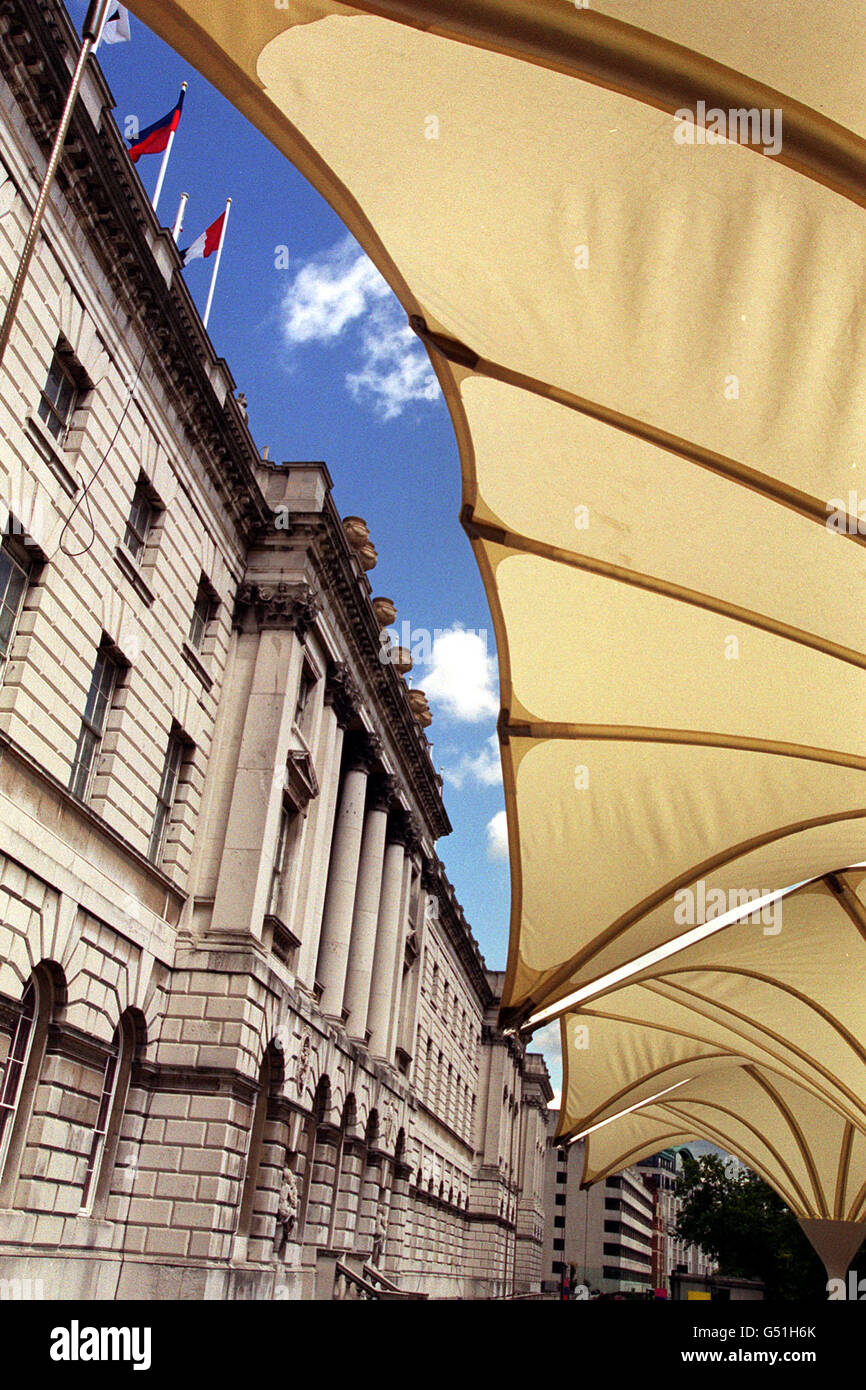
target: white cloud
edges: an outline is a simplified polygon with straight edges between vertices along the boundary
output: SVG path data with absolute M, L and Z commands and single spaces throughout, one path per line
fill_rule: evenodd
M 282 304 L 282 326 L 285 339 L 290 346 L 315 343 L 326 346 L 347 333 L 359 360 L 359 368 L 346 373 L 346 386 L 358 401 L 369 400 L 384 419 L 396 418 L 411 401 L 432 401 L 439 397 L 439 387 L 426 353 L 408 325 L 403 310 L 375 266 L 350 236 L 310 259 L 300 268 L 286 291 Z
M 548 1108 L 559 1110 L 561 1106 L 561 1089 L 554 1089 L 553 1097 L 548 1104 Z
M 486 642 L 481 634 L 456 626 L 437 634 L 433 643 L 429 671 L 423 676 L 423 687 L 429 700 L 440 706 L 445 714 L 464 722 L 476 722 L 498 714 L 499 704 L 497 690 L 495 659 L 488 654 Z
M 473 781 L 485 787 L 502 786 L 502 774 L 498 738 L 495 731 L 475 754 L 464 754 L 456 764 L 445 772 L 449 783 L 457 789 L 462 788 L 467 781 Z
M 435 401 L 440 393 L 438 383 L 426 354 L 406 321 L 398 301 L 391 299 L 375 306 L 368 316 L 363 332 L 362 349 L 364 364 L 360 371 L 347 374 L 346 384 L 357 401 L 370 397 L 375 407 L 385 419 L 396 418 L 411 401 Z
M 508 846 L 506 812 L 502 810 L 493 816 L 486 827 L 487 835 L 487 854 L 489 859 L 496 860 L 508 860 Z
M 285 295 L 283 302 L 283 330 L 288 343 L 326 342 L 338 336 L 349 324 L 363 316 L 372 302 L 385 299 L 392 292 L 374 265 L 351 238 L 347 238 L 328 250 L 308 260 L 296 274 Z
M 561 1029 L 559 1020 L 555 1020 L 532 1034 L 531 1041 L 531 1050 L 554 1054 L 559 1056 L 561 1048 Z

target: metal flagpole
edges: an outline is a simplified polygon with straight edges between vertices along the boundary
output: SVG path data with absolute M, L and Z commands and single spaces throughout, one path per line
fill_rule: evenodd
M 61 158 L 73 110 L 82 82 L 88 58 L 103 26 L 111 0 L 91 0 L 83 26 L 83 41 L 40 190 L 0 328 L 0 365 L 3 360 L 44 216 L 53 181 Z
M 217 250 L 215 263 L 203 321 L 203 325 L 207 330 L 212 305 L 215 287 L 220 265 L 223 248 L 225 241 L 230 209 L 232 199 L 227 198 L 222 231 L 219 246 Z
M 184 216 L 189 195 L 185 192 L 182 192 L 172 232 L 173 240 L 177 243 L 183 227 Z
M 102 41 L 104 31 L 108 18 L 110 4 L 106 6 L 96 39 L 93 44 L 92 53 L 96 53 Z
M 171 130 L 165 151 L 152 201 L 152 206 L 155 213 L 162 189 L 167 167 L 176 133 L 176 128 Z M 187 90 L 188 84 L 184 81 L 181 87 L 181 95 Z

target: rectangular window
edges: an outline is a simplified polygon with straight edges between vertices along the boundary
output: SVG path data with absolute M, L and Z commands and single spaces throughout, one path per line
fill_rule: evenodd
M 553 1239 L 553 1251 L 564 1251 L 564 1239 L 560 1238 Z
M 568 1179 L 567 1171 L 556 1172 L 556 1184 L 566 1184 Z
M 144 553 L 148 535 L 153 525 L 156 512 L 150 487 L 145 478 L 140 477 L 136 487 L 124 535 L 124 544 L 137 563 L 141 564 Z
M 19 620 L 24 597 L 30 580 L 32 566 L 24 558 L 8 538 L 4 538 L 0 547 L 0 677 L 5 666 Z
M 71 359 L 69 355 L 56 350 L 53 356 L 46 383 L 41 393 L 38 409 L 38 415 L 59 445 L 63 445 L 79 396 L 79 390 L 70 365 Z
M 298 695 L 295 714 L 295 722 L 299 728 L 303 728 L 305 714 L 310 704 L 311 697 L 317 682 L 315 674 L 310 666 L 304 662 L 301 674 L 298 691 Z
M 217 601 L 213 591 L 206 579 L 203 575 L 200 580 L 194 605 L 188 640 L 193 649 L 197 651 L 201 650 L 207 631 L 208 626 L 214 617 Z
M 99 649 L 92 675 L 73 765 L 70 787 L 72 794 L 83 801 L 87 796 L 97 756 L 104 736 L 107 720 L 119 675 L 119 665 L 105 643 Z
M 185 741 L 179 730 L 175 729 L 171 732 L 157 800 L 157 807 L 147 856 L 157 864 L 161 856 L 176 794 L 185 750 Z
M 566 1203 L 566 1197 L 564 1193 L 557 1193 L 555 1196 L 555 1205 L 560 1206 L 564 1206 Z
M 554 1219 L 554 1227 L 560 1229 L 564 1228 L 565 1224 L 565 1218 L 562 1216 L 555 1216 Z
M 272 871 L 268 910 L 269 915 L 279 916 L 284 878 L 288 864 L 292 826 L 297 816 L 297 811 L 285 800 L 281 812 L 280 823 Z

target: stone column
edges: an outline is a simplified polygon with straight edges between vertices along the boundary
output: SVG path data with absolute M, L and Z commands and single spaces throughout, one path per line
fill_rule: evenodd
M 393 1063 L 394 1055 L 391 1021 L 394 979 L 398 961 L 398 951 L 402 938 L 401 912 L 406 840 L 409 832 L 408 818 L 399 812 L 389 823 L 387 847 L 385 853 L 381 897 L 372 971 L 372 981 L 367 1022 L 370 1054 Z
M 368 775 L 380 747 L 379 741 L 369 734 L 352 739 L 347 755 L 344 778 L 335 827 L 326 893 L 318 962 L 317 976 L 323 987 L 321 1006 L 324 1013 L 341 1020 L 365 810 Z
M 321 781 L 321 790 L 308 831 L 308 841 L 303 870 L 308 879 L 302 926 L 299 932 L 302 941 L 297 968 L 297 980 L 312 993 L 314 987 L 329 859 L 340 787 L 340 771 L 344 732 L 357 714 L 357 692 L 345 663 L 331 663 L 325 681 L 325 701 L 316 755 L 316 768 Z
M 267 903 L 283 798 L 282 774 L 289 745 L 294 695 L 306 629 L 300 619 L 315 612 L 315 603 L 304 588 L 295 606 L 285 594 L 279 604 L 269 589 L 248 585 L 242 589 L 269 596 L 256 607 L 258 632 L 244 631 L 240 640 L 247 646 L 255 645 L 252 680 L 246 696 L 246 713 L 235 767 L 229 773 L 232 789 L 212 915 L 212 930 L 230 933 L 247 932 L 260 937 Z M 254 621 L 238 601 L 246 624 Z M 275 586 L 274 592 L 291 589 L 289 585 Z
M 369 781 L 368 802 L 362 838 L 343 1006 L 343 1012 L 347 1017 L 347 1032 L 365 1044 L 367 1035 L 367 1014 L 377 938 L 377 924 L 380 913 L 380 899 L 383 887 L 383 865 L 388 814 L 396 789 L 395 778 L 378 775 Z

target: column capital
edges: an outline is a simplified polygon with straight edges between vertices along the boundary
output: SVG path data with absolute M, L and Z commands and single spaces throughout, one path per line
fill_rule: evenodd
M 370 774 L 381 760 L 383 745 L 381 740 L 377 735 L 363 731 L 351 736 L 347 743 L 347 766 L 350 771 L 363 771 Z
M 308 584 L 279 581 L 274 583 L 243 582 L 237 592 L 234 618 L 236 626 L 242 624 L 249 614 L 253 615 L 258 628 L 285 629 L 296 631 L 301 641 L 305 641 L 307 633 L 321 610 L 321 601 Z
M 416 817 L 410 812 L 398 806 L 393 812 L 389 820 L 387 838 L 389 843 L 402 845 L 406 850 L 408 854 L 412 854 L 420 845 L 421 835 L 421 827 Z
M 399 783 L 397 778 L 390 774 L 378 774 L 371 778 L 369 794 L 369 805 L 371 809 L 388 813 L 394 805 L 398 794 Z
M 358 689 L 346 663 L 333 661 L 329 663 L 325 686 L 325 703 L 333 706 L 339 726 L 345 730 L 358 715 L 359 695 Z

